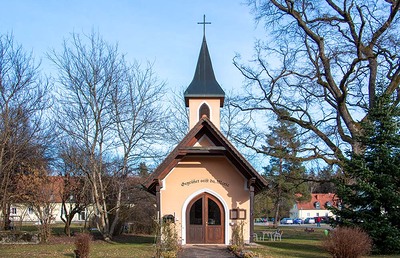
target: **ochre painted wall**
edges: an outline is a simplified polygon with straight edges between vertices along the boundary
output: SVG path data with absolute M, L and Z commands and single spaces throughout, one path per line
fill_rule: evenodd
M 237 223 L 241 220 L 229 220 L 229 210 L 233 208 L 246 209 L 246 219 L 244 229 L 244 238 L 248 243 L 250 230 L 249 213 L 250 209 L 249 191 L 247 187 L 247 181 L 225 157 L 186 157 L 165 177 L 161 191 L 161 216 L 168 214 L 176 215 L 178 232 L 182 238 L 182 244 L 186 243 L 185 235 L 186 235 L 185 214 L 188 203 L 197 195 L 203 192 L 207 192 L 217 197 L 225 207 L 225 219 L 225 243 L 229 245 L 232 233 L 232 223 Z
M 220 99 L 189 99 L 189 123 L 190 129 L 194 127 L 194 126 L 199 120 L 200 119 L 199 114 L 199 109 L 202 104 L 205 103 L 209 106 L 210 110 L 210 116 L 209 118 L 214 125 L 219 129 L 220 129 Z

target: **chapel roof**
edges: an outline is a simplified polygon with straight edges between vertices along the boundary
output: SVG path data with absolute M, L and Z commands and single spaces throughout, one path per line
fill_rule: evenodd
M 195 72 L 194 77 L 192 81 L 184 93 L 185 101 L 187 107 L 188 105 L 188 98 L 220 98 L 221 102 L 220 106 L 222 107 L 224 101 L 225 93 L 217 81 L 215 77 L 209 53 L 205 36 L 203 36 L 203 40 Z
M 167 176 L 168 174 L 183 158 L 191 156 L 225 156 L 248 181 L 254 179 L 254 190 L 256 194 L 262 190 L 267 186 L 267 182 L 251 165 L 219 130 L 215 126 L 208 117 L 203 116 L 198 122 L 167 157 L 156 169 L 147 180 L 144 185 L 149 192 L 155 194 L 157 184 Z M 213 142 L 214 146 L 194 146 L 199 139 L 204 136 L 205 135 Z

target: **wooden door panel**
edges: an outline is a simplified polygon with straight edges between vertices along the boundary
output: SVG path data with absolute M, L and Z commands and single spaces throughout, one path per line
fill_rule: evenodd
M 207 196 L 207 217 L 208 223 L 206 223 L 206 243 L 211 243 L 220 244 L 224 242 L 224 210 L 221 203 L 216 198 L 211 196 Z
M 189 233 L 187 237 L 188 241 L 186 242 L 191 243 L 204 243 L 204 227 L 201 225 L 190 225 L 189 228 L 188 233 Z
M 207 243 L 223 244 L 224 243 L 223 234 L 223 230 L 222 226 L 212 226 L 208 225 L 207 228 Z

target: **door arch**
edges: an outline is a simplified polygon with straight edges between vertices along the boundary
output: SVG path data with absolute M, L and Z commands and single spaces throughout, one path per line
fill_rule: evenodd
M 194 244 L 223 244 L 225 239 L 224 233 L 225 223 L 225 212 L 222 203 L 217 198 L 210 194 L 206 193 L 202 193 L 191 200 L 186 210 L 186 233 L 187 243 Z

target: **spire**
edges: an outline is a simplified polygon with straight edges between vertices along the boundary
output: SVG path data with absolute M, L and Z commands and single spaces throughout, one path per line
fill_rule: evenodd
M 203 39 L 198 61 L 197 64 L 193 80 L 192 81 L 186 90 L 184 94 L 186 106 L 188 106 L 189 98 L 221 98 L 220 106 L 222 107 L 223 105 L 225 94 L 224 92 L 216 80 L 212 66 L 211 59 L 209 53 L 205 35 L 203 35 Z

